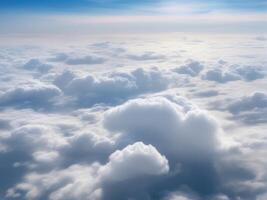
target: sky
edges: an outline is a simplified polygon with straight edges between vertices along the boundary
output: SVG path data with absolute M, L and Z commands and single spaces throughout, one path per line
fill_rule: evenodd
M 0 0 L 0 200 L 188 200 L 267 200 L 267 34 L 266 1 L 224 0 L 189 0 L 185 1 L 165 0 L 124 1 L 120 0 Z
M 234 10 L 238 12 L 247 11 L 262 12 L 266 11 L 266 1 L 264 0 L 247 1 L 241 0 L 217 0 L 213 1 L 209 0 L 192 0 L 188 1 L 180 0 L 169 0 L 165 1 L 159 0 L 145 0 L 141 1 L 139 0 L 135 1 L 125 0 L 99 0 L 101 1 L 93 0 L 60 0 L 56 1 L 50 0 L 39 1 L 29 0 L 1 0 L 1 11 L 22 10 L 36 12 L 40 11 L 45 12 L 84 12 L 88 14 L 91 14 L 95 12 L 95 14 L 105 14 L 105 11 L 108 10 L 115 12 L 128 10 L 137 11 L 141 8 L 148 7 L 154 7 L 159 5 L 166 4 L 181 6 L 186 5 L 200 5 L 205 6 L 206 9 L 211 11 L 216 10 Z M 198 8 L 198 12 L 205 12 L 205 9 Z
M 262 33 L 266 32 L 266 14 L 267 6 L 265 0 L 246 1 L 242 0 L 223 0 L 219 1 L 201 0 L 180 1 L 170 0 L 165 1 L 157 0 L 133 1 L 111 0 L 102 0 L 98 1 L 94 0 L 61 0 L 57 1 L 49 0 L 40 1 L 26 0 L 1 0 L 0 4 L 1 16 L 1 29 L 0 33 L 5 34 L 11 33 L 18 34 L 36 33 L 37 34 L 65 34 L 63 33 L 97 34 L 105 32 L 109 34 L 116 33 L 139 33 L 154 32 L 158 33 L 171 32 L 207 32 L 240 33 Z M 62 30 L 57 30 L 58 26 Z M 221 27 L 223 23 L 224 28 Z

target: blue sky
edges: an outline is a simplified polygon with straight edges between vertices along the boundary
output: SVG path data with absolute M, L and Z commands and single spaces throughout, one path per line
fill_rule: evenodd
M 40 1 L 32 0 L 0 0 L 0 8 L 2 11 L 29 10 L 34 12 L 38 11 L 49 12 L 83 12 L 87 13 L 91 11 L 91 12 L 99 14 L 105 14 L 106 11 L 109 10 L 116 12 L 132 9 L 134 10 L 143 7 L 156 6 L 162 3 L 169 3 L 181 5 L 190 5 L 194 4 L 207 6 L 209 9 L 220 10 L 250 11 L 257 12 L 263 12 L 267 10 L 267 0 L 164 0 L 166 1 L 158 0 L 44 0 Z
M 2 20 L 0 22 L 1 29 L 0 34 L 35 33 L 70 32 L 97 33 L 132 32 L 172 32 L 176 31 L 203 32 L 235 32 L 239 33 L 256 32 L 263 33 L 267 32 L 267 0 L 261 0 L 187 0 L 96 0 L 45 0 L 41 1 L 33 0 L 0 0 L 0 16 Z

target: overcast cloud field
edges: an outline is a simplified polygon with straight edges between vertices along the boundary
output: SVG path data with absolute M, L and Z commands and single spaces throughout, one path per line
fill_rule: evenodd
M 267 200 L 267 28 L 266 1 L 208 1 L 125 1 L 63 0 L 56 2 L 48 0 L 41 2 L 28 0 L 18 1 L 2 0 L 0 4 L 0 96 L 0 199 L 7 200 L 209 200 Z

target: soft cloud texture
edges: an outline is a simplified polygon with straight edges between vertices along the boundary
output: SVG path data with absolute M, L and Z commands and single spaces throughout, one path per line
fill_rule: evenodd
M 235 119 L 243 121 L 250 124 L 257 123 L 265 123 L 267 120 L 266 110 L 267 108 L 267 97 L 266 93 L 260 92 L 256 92 L 248 96 L 245 96 L 239 99 L 235 100 L 227 106 L 227 108 L 233 115 Z
M 40 41 L 35 45 L 28 45 L 2 47 L 0 51 L 0 173 L 0 199 L 51 200 L 123 200 L 127 199 L 146 200 L 233 200 L 260 200 L 266 198 L 267 174 L 266 112 L 266 63 L 263 40 L 257 40 L 255 36 L 227 36 L 177 35 L 176 33 L 163 39 L 158 36 L 136 36 L 118 37 L 109 41 L 86 36 L 87 40 L 81 38 L 73 44 L 56 43 L 50 48 L 51 39 L 42 46 Z
M 203 81 L 204 80 L 214 81 L 217 82 L 222 83 L 226 83 L 232 81 L 240 80 L 241 77 L 239 75 L 226 71 L 224 71 L 220 69 L 213 69 L 208 71 L 202 76 Z
M 102 188 L 107 183 L 133 179 L 139 176 L 148 175 L 158 175 L 167 173 L 169 169 L 168 162 L 164 156 L 160 155 L 158 151 L 151 145 L 145 145 L 140 141 L 121 150 L 118 150 L 110 155 L 108 163 L 102 166 L 96 163 L 89 165 L 74 165 L 62 170 L 55 170 L 48 173 L 31 173 L 24 177 L 23 182 L 17 184 L 14 188 L 10 188 L 7 193 L 7 197 L 20 197 L 20 191 L 25 192 L 25 197 L 28 199 L 41 199 L 45 198 L 53 200 L 68 199 L 78 198 L 79 199 L 102 199 L 102 193 L 106 192 Z M 136 162 L 141 164 L 136 166 Z M 50 191 L 48 196 L 46 193 Z
M 202 77 L 203 80 L 216 81 L 214 82 L 225 83 L 232 81 L 241 80 L 248 81 L 254 81 L 258 79 L 261 79 L 265 77 L 265 73 L 262 68 L 264 67 L 250 66 L 229 66 L 230 69 L 226 70 L 222 70 L 221 68 L 215 68 L 207 71 Z
M 30 60 L 26 63 L 23 66 L 24 69 L 31 71 L 36 71 L 41 73 L 45 73 L 48 72 L 52 67 L 53 69 L 53 66 L 49 64 L 42 63 L 40 60 L 36 59 L 32 59 Z
M 181 74 L 187 74 L 193 77 L 198 75 L 203 69 L 204 67 L 201 63 L 197 61 L 190 60 L 184 65 L 180 66 L 180 67 L 173 70 L 173 71 L 178 73 Z
M 152 144 L 157 148 L 163 151 L 166 155 L 175 153 L 188 154 L 194 153 L 197 154 L 204 154 L 201 156 L 205 156 L 213 151 L 215 147 L 217 126 L 216 122 L 207 114 L 198 110 L 191 110 L 185 113 L 181 105 L 178 105 L 165 98 L 159 97 L 151 97 L 153 98 L 131 100 L 124 104 L 108 111 L 105 115 L 104 122 L 104 126 L 109 130 L 123 132 L 126 136 L 125 140 L 140 140 Z M 202 130 L 198 134 L 196 130 Z M 186 148 L 190 145 L 190 149 Z M 124 136 L 122 135 L 122 141 Z
M 149 175 L 158 175 L 167 173 L 169 171 L 168 160 L 163 156 L 151 145 L 145 145 L 141 142 L 138 142 L 128 146 L 122 150 L 118 150 L 111 154 L 109 158 L 109 162 L 101 169 L 102 176 L 109 181 L 118 181 L 125 180 L 133 178 L 137 178 L 138 176 Z M 136 163 L 140 163 L 137 166 Z
M 52 103 L 54 98 L 59 96 L 61 94 L 61 90 L 55 86 L 51 84 L 46 84 L 39 82 L 31 82 L 12 87 L 7 90 L 0 93 L 0 106 L 2 107 L 6 106 L 25 107 L 32 107 L 34 108 L 45 107 Z
M 102 76 L 98 77 L 98 76 L 89 75 L 84 77 L 77 77 L 70 72 L 65 72 L 60 75 L 56 78 L 54 83 L 64 91 L 68 95 L 73 96 L 79 105 L 92 105 L 98 103 L 105 103 L 110 104 L 122 101 L 130 97 L 132 97 L 142 93 L 159 91 L 167 88 L 171 83 L 171 77 L 162 73 L 157 69 L 144 70 L 140 68 L 127 73 L 123 72 L 121 73 L 117 72 Z

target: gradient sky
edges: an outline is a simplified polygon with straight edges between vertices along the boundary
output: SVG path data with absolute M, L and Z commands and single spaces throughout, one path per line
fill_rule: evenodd
M 226 9 L 224 10 L 247 11 L 262 12 L 266 11 L 267 4 L 266 0 L 206 0 L 164 0 L 166 1 L 158 0 L 95 0 L 45 0 L 41 1 L 31 0 L 1 0 L 0 8 L 2 11 L 23 10 L 39 11 L 48 12 L 67 12 L 71 11 L 76 12 L 83 12 L 87 13 L 94 10 L 96 14 L 105 14 L 106 10 L 112 10 L 115 12 L 131 9 L 137 9 L 141 7 L 154 6 L 158 6 L 164 3 L 168 3 L 180 5 L 193 5 L 195 4 L 204 5 L 211 10 L 219 10 Z
M 2 28 L 0 34 L 21 33 L 25 34 L 42 33 L 70 33 L 74 32 L 85 33 L 93 33 L 138 32 L 189 32 L 233 32 L 248 33 L 252 32 L 263 33 L 267 32 L 266 28 L 267 20 L 267 0 L 211 0 L 145 0 L 82 0 L 45 0 L 41 1 L 31 0 L 0 0 L 1 19 L 0 24 Z

